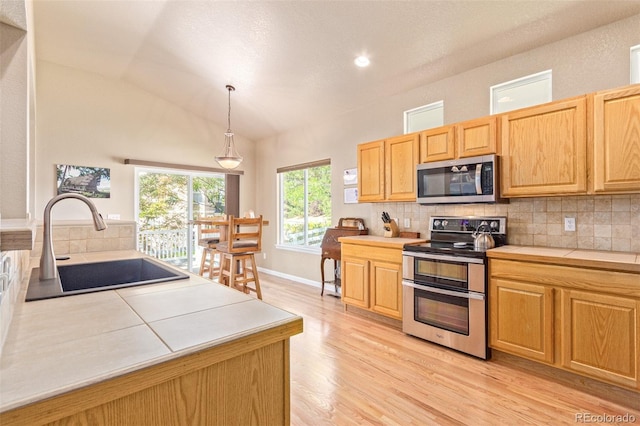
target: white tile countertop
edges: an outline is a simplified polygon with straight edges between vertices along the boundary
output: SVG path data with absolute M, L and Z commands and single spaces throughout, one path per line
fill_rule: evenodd
M 555 248 L 513 245 L 507 245 L 488 250 L 486 255 L 490 258 L 512 260 L 538 261 L 546 263 L 571 266 L 601 268 L 618 271 L 640 273 L 640 253 L 628 252 L 621 252 L 575 249 L 565 248 Z
M 23 302 L 28 279 L 22 285 L 21 293 L 0 358 L 0 413 L 18 407 L 211 347 L 290 322 L 301 321 L 299 316 L 274 307 L 243 293 L 190 273 L 189 279 L 29 302 Z M 135 251 L 118 251 L 75 255 L 58 265 L 140 257 L 145 256 Z

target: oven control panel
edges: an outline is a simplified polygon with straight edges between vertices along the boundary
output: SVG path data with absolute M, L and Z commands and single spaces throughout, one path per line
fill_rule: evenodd
M 506 217 L 459 217 L 433 216 L 430 220 L 429 230 L 439 232 L 449 232 L 472 233 L 479 229 L 482 225 L 483 230 L 489 231 L 493 234 L 506 234 Z

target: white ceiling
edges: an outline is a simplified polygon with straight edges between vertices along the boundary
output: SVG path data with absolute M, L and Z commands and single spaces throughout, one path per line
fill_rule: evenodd
M 183 0 L 123 1 L 98 0 L 54 1 L 34 0 L 35 35 L 37 59 L 97 73 L 135 85 L 225 127 L 227 118 L 227 84 L 233 84 L 237 90 L 231 94 L 231 127 L 239 135 L 256 140 L 299 126 L 362 107 L 372 102 L 560 39 L 640 13 L 640 0 L 612 1 L 518 0 L 380 1 L 190 1 Z M 364 69 L 355 68 L 353 59 L 363 52 L 371 57 L 371 67 Z

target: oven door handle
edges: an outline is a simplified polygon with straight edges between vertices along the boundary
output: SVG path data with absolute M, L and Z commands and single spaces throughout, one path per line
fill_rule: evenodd
M 403 280 L 402 283 L 403 286 L 411 287 L 417 289 L 428 292 L 445 295 L 469 299 L 484 300 L 485 298 L 484 294 L 472 292 L 459 292 L 437 288 L 418 285 L 414 283 L 409 281 Z
M 442 254 L 433 254 L 420 252 L 406 251 L 401 252 L 404 256 L 408 256 L 416 258 L 427 259 L 439 261 L 447 261 L 461 263 L 469 263 L 484 264 L 484 259 L 477 258 L 473 258 L 461 256 L 457 256 Z

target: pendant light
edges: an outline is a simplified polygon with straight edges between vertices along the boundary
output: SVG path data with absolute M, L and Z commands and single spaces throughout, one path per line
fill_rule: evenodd
M 243 159 L 236 150 L 234 140 L 234 134 L 231 130 L 230 121 L 230 113 L 231 109 L 230 102 L 230 97 L 231 91 L 235 91 L 234 87 L 230 85 L 226 85 L 226 89 L 228 90 L 228 127 L 225 133 L 225 141 L 223 151 L 220 155 L 215 157 L 215 159 L 220 165 L 222 167 L 226 169 L 234 169 L 239 166 Z

